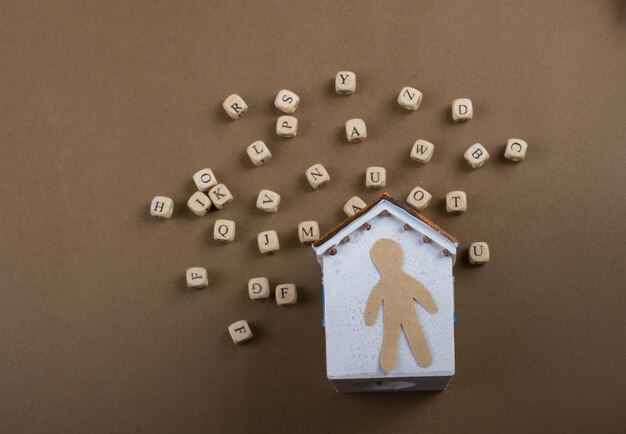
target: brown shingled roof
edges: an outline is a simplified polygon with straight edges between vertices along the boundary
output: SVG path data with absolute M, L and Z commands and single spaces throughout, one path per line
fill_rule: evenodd
M 420 220 L 431 228 L 457 245 L 460 244 L 458 240 L 422 214 L 405 204 L 394 199 L 388 194 L 388 193 L 384 192 L 377 199 L 353 215 L 347 218 L 336 226 L 317 241 L 313 243 L 313 247 L 318 247 L 323 244 L 357 218 L 366 213 L 377 204 L 383 200 L 387 201 L 406 211 Z

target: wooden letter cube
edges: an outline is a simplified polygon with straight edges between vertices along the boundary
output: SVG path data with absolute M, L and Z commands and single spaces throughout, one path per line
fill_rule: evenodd
M 341 71 L 337 73 L 335 81 L 335 89 L 337 93 L 344 95 L 350 95 L 356 92 L 356 75 L 354 72 L 346 71 Z
M 467 200 L 466 193 L 462 191 L 453 191 L 446 194 L 446 209 L 448 213 L 453 214 L 459 214 L 467 210 Z
M 489 247 L 486 242 L 474 242 L 470 245 L 468 254 L 470 263 L 476 265 L 480 265 L 489 262 L 490 258 Z
M 247 150 L 247 154 L 251 161 L 255 166 L 259 166 L 267 162 L 271 159 L 272 155 L 269 149 L 263 141 L 259 140 L 248 146 Z
M 422 99 L 422 93 L 418 90 L 414 88 L 410 87 L 403 87 L 400 92 L 397 100 L 399 105 L 408 110 L 414 111 L 418 109 Z
M 434 152 L 434 145 L 429 142 L 424 140 L 418 139 L 414 144 L 411 150 L 410 156 L 412 159 L 421 163 L 428 163 L 431 159 Z
M 256 203 L 256 207 L 266 212 L 271 213 L 277 212 L 280 204 L 281 198 L 279 194 L 275 192 L 268 190 L 264 189 L 259 192 Z
M 257 277 L 249 280 L 248 285 L 248 292 L 250 299 L 265 299 L 269 298 L 270 293 L 269 280 L 265 277 Z
M 276 125 L 276 132 L 278 136 L 290 138 L 290 137 L 294 137 L 297 135 L 298 123 L 298 119 L 292 116 L 285 115 L 278 117 Z
M 225 185 L 220 183 L 213 187 L 209 191 L 209 197 L 217 209 L 222 209 L 233 201 L 233 197 L 231 193 Z
M 367 138 L 367 132 L 366 125 L 363 119 L 351 119 L 345 122 L 345 127 L 347 140 L 350 142 L 355 143 L 361 142 Z
M 193 175 L 193 179 L 199 191 L 204 192 L 208 191 L 212 187 L 218 184 L 216 177 L 213 172 L 210 168 L 206 168 L 200 170 Z
M 186 270 L 186 280 L 188 288 L 203 288 L 208 286 L 209 284 L 207 270 L 202 267 L 191 267 Z
M 278 236 L 275 230 L 269 230 L 259 233 L 257 236 L 257 242 L 259 250 L 261 254 L 268 254 L 276 252 L 280 249 L 279 241 Z
M 306 243 L 313 242 L 319 240 L 320 236 L 320 231 L 319 227 L 318 222 L 314 221 L 305 221 L 298 224 L 298 235 L 300 243 Z
M 236 225 L 234 221 L 222 219 L 218 219 L 215 221 L 213 235 L 214 240 L 226 242 L 230 242 L 234 241 L 236 230 Z
M 361 210 L 366 207 L 366 203 L 360 198 L 356 196 L 354 196 L 347 201 L 343 208 L 344 212 L 350 217 Z
M 420 211 L 424 210 L 429 204 L 432 198 L 431 194 L 422 188 L 418 186 L 413 189 L 409 194 L 407 198 L 407 203 L 417 210 Z
M 197 191 L 189 199 L 187 203 L 188 208 L 195 214 L 198 216 L 202 216 L 205 215 L 212 205 L 211 201 L 205 193 Z
M 162 219 L 170 219 L 173 213 L 174 203 L 172 199 L 167 197 L 161 196 L 156 196 L 151 200 L 150 211 L 150 215 Z
M 240 96 L 236 94 L 232 94 L 224 100 L 222 105 L 227 114 L 233 119 L 238 119 L 248 110 L 248 106 L 245 102 Z
M 330 177 L 327 171 L 323 165 L 318 163 L 308 168 L 305 173 L 306 177 L 312 188 L 318 189 L 330 182 Z
M 524 160 L 528 146 L 526 142 L 520 139 L 509 139 L 506 146 L 504 156 L 508 159 L 512 161 L 520 161 Z
M 473 118 L 473 109 L 472 100 L 465 98 L 461 98 L 459 99 L 455 99 L 452 103 L 452 117 L 454 121 L 459 122 L 465 122 Z
M 464 157 L 470 166 L 475 169 L 481 167 L 488 160 L 490 156 L 486 149 L 479 143 L 476 143 L 468 148 L 464 154 Z
M 369 167 L 366 171 L 366 187 L 373 189 L 379 189 L 386 186 L 386 169 L 382 167 Z
M 250 328 L 246 320 L 240 320 L 230 325 L 228 328 L 229 333 L 232 339 L 235 344 L 240 344 L 249 341 L 253 336 Z
M 296 304 L 297 300 L 297 293 L 296 286 L 291 283 L 276 285 L 275 292 L 276 303 L 279 305 L 292 305 Z
M 299 96 L 293 92 L 285 89 L 281 89 L 278 93 L 275 99 L 275 107 L 283 112 L 288 113 L 293 113 L 297 108 L 299 104 L 300 100 Z

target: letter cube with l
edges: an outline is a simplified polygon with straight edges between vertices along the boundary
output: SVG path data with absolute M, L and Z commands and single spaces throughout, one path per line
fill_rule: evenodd
M 417 210 L 420 211 L 424 210 L 429 204 L 432 198 L 432 196 L 429 192 L 418 186 L 410 192 L 407 198 L 407 203 Z
M 455 99 L 452 103 L 452 117 L 455 122 L 465 122 L 473 118 L 473 108 L 472 101 L 467 98 L 461 98 L 459 99 Z
M 257 277 L 249 280 L 248 285 L 248 292 L 250 299 L 265 299 L 269 298 L 270 293 L 269 280 L 265 277 Z
M 474 242 L 470 244 L 468 255 L 470 263 L 476 265 L 480 265 L 489 262 L 490 258 L 489 245 L 485 242 Z
M 475 169 L 483 166 L 490 156 L 486 149 L 479 143 L 476 143 L 468 148 L 464 154 L 464 157 L 470 166 Z
M 426 140 L 418 139 L 414 144 L 411 150 L 410 156 L 412 159 L 421 163 L 428 163 L 431 159 L 434 152 L 434 145 Z
M 186 280 L 188 288 L 203 288 L 208 286 L 209 284 L 207 270 L 202 267 L 191 267 L 186 270 Z
M 318 163 L 310 167 L 306 170 L 305 175 L 308 181 L 312 188 L 318 189 L 330 182 L 330 177 L 327 171 L 323 165 Z
M 248 146 L 247 150 L 247 154 L 251 161 L 255 166 L 259 166 L 267 162 L 271 159 L 272 155 L 269 149 L 263 141 L 259 140 Z
M 156 196 L 151 200 L 150 211 L 150 215 L 162 219 L 170 219 L 173 213 L 174 203 L 172 199 L 164 196 Z
M 299 96 L 293 92 L 285 89 L 283 89 L 278 92 L 274 103 L 276 108 L 286 113 L 293 113 L 297 108 L 299 104 L 300 100 Z
M 230 325 L 228 328 L 229 333 L 232 339 L 235 344 L 240 344 L 248 341 L 252 339 L 253 335 L 249 326 L 246 320 L 240 320 Z
M 259 250 L 261 254 L 268 254 L 277 252 L 280 248 L 278 236 L 276 230 L 270 230 L 261 232 L 257 236 L 257 242 Z
M 281 116 L 277 119 L 276 128 L 276 132 L 278 136 L 289 138 L 297 136 L 298 124 L 298 119 L 293 116 L 284 115 L 286 116 Z
M 314 242 L 320 239 L 320 231 L 318 222 L 314 221 L 305 221 L 298 224 L 298 235 L 300 243 L 305 243 Z
M 356 92 L 356 75 L 354 72 L 346 71 L 341 71 L 337 73 L 335 80 L 335 89 L 337 93 L 344 95 L 350 95 Z
M 296 304 L 297 300 L 297 293 L 296 286 L 291 283 L 276 285 L 275 292 L 276 303 L 279 305 L 291 305 Z
M 236 225 L 234 221 L 223 219 L 218 219 L 215 221 L 213 235 L 214 240 L 219 241 L 226 242 L 230 242 L 234 241 L 236 230 Z
M 222 209 L 233 201 L 233 197 L 231 193 L 227 187 L 223 184 L 218 184 L 209 190 L 209 197 L 217 209 Z
M 409 87 L 403 87 L 400 92 L 397 99 L 398 104 L 404 108 L 408 110 L 416 111 L 419 107 L 423 96 L 421 92 L 415 88 Z
M 248 109 L 248 106 L 245 102 L 240 96 L 236 94 L 232 94 L 225 99 L 222 105 L 228 116 L 235 120 L 240 118 Z
M 363 119 L 351 119 L 345 122 L 345 127 L 347 140 L 352 143 L 357 143 L 362 141 L 367 138 L 367 132 L 366 125 Z

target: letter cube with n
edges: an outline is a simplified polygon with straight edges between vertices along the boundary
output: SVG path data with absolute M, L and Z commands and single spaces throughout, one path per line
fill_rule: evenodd
M 307 169 L 305 173 L 307 179 L 312 188 L 318 189 L 330 182 L 330 177 L 325 167 L 321 164 L 315 164 Z
M 155 217 L 162 219 L 170 219 L 173 213 L 174 203 L 172 199 L 164 196 L 156 196 L 151 200 L 150 210 L 150 214 Z
M 398 104 L 402 107 L 408 110 L 416 111 L 419 107 L 421 103 L 422 97 L 422 93 L 418 90 L 414 88 L 410 87 L 403 87 L 400 92 L 397 99 Z

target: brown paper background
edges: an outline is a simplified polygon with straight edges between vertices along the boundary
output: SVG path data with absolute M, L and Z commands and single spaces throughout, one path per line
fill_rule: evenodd
M 607 432 L 623 430 L 625 391 L 624 277 L 626 92 L 626 7 L 624 1 L 342 2 L 121 2 L 5 2 L 0 13 L 0 432 L 412 432 Z M 343 217 L 341 206 L 354 193 L 371 202 L 377 194 L 364 188 L 364 172 L 370 164 L 388 168 L 388 191 L 402 201 L 416 184 L 435 195 L 426 215 L 463 241 L 456 275 L 456 377 L 444 393 L 339 395 L 325 379 L 324 337 L 321 325 L 320 270 L 311 250 L 296 243 L 297 222 L 316 218 L 325 232 Z M 199 218 L 185 209 L 194 171 L 207 165 L 231 188 L 236 200 L 228 209 Z M 301 95 L 299 137 L 285 140 L 275 137 L 273 97 L 283 87 Z M 298 305 L 288 308 L 246 297 L 247 278 L 266 274 L 272 283 L 293 282 L 298 286 Z M 158 193 L 176 199 L 175 218 L 165 223 L 148 217 L 149 200 Z M 475 106 L 475 119 L 461 126 L 449 121 L 449 105 L 455 97 L 471 97 Z M 243 150 L 255 139 L 265 139 L 275 156 L 268 165 L 253 169 Z M 225 246 L 211 240 L 212 224 L 217 217 L 237 220 L 237 240 Z M 332 92 L 334 74 L 344 68 L 358 73 L 357 94 L 345 98 Z M 490 243 L 492 262 L 481 268 L 468 266 L 464 250 L 476 239 Z M 256 249 L 256 232 L 274 228 L 280 233 L 281 252 L 262 258 Z M 463 150 L 479 140 L 493 155 L 482 169 L 471 171 L 462 159 Z M 240 121 L 230 121 L 220 104 L 232 91 L 241 94 L 252 108 Z M 345 144 L 343 122 L 353 116 L 366 119 L 369 139 L 360 144 Z M 211 287 L 200 291 L 185 289 L 184 268 L 197 265 L 209 268 Z M 398 90 L 408 84 L 424 91 L 419 112 L 404 111 L 395 104 Z M 310 189 L 302 171 L 320 161 L 331 173 L 332 182 L 319 192 Z M 527 161 L 517 164 L 502 160 L 503 145 L 510 136 L 529 142 Z M 457 188 L 468 192 L 468 211 L 459 217 L 445 214 L 444 193 Z M 436 143 L 432 162 L 422 167 L 408 158 L 412 142 L 419 137 Z M 282 195 L 281 211 L 271 215 L 255 209 L 255 196 L 264 187 Z M 256 337 L 243 346 L 232 345 L 226 326 L 245 317 Z

